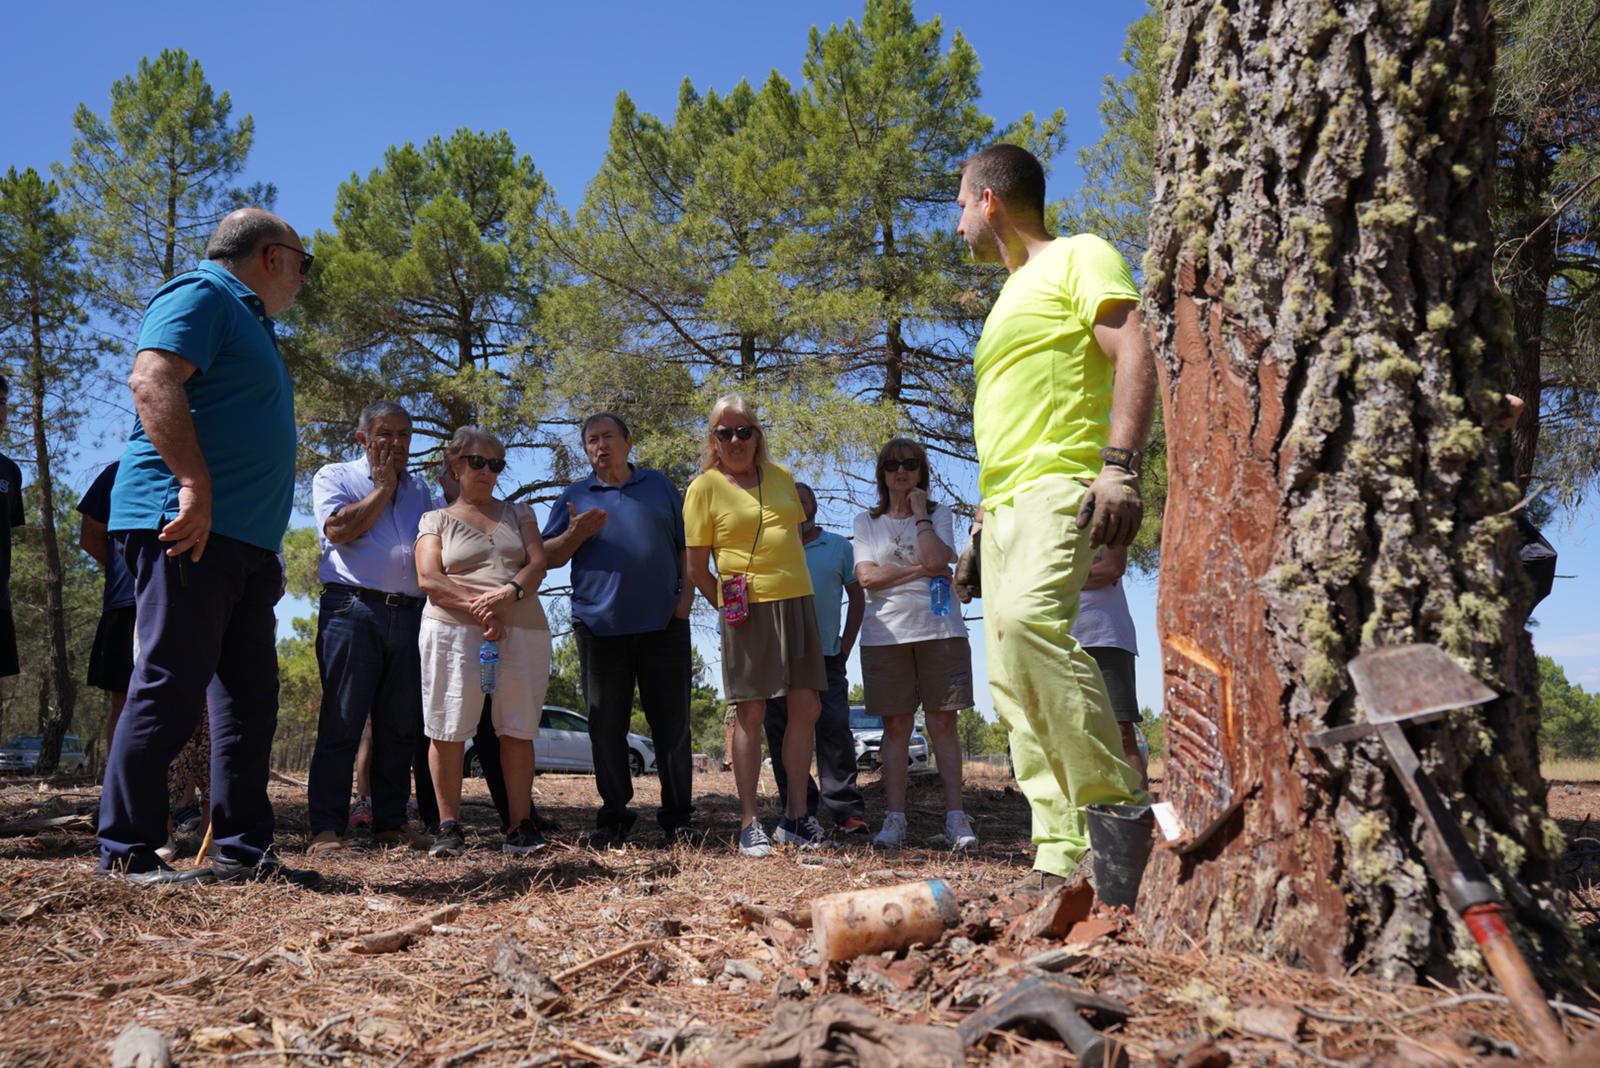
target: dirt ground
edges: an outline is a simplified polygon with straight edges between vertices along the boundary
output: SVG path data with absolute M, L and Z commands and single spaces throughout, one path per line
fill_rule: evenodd
M 872 1027 L 854 1040 L 919 1068 L 922 1032 L 901 1025 L 953 1025 L 1024 975 L 1049 971 L 1127 1003 L 1133 1014 L 1121 1031 L 1134 1063 L 1245 1064 L 1470 1064 L 1513 1051 L 1521 1033 L 1503 1003 L 1489 996 L 1315 977 L 1258 961 L 1152 954 L 1127 916 L 1102 912 L 1059 937 L 1029 935 L 1023 902 L 1000 894 L 1030 863 L 1027 805 L 1000 768 L 970 768 L 966 804 L 982 842 L 970 856 L 952 856 L 936 845 L 943 813 L 936 775 L 913 776 L 910 848 L 883 856 L 858 843 L 821 855 L 782 851 L 765 860 L 743 859 L 730 849 L 737 813 L 730 774 L 697 775 L 699 821 L 713 832 L 702 849 L 664 848 L 652 822 L 655 782 L 638 781 L 639 824 L 626 851 L 598 853 L 575 843 L 592 822 L 596 793 L 585 776 L 540 776 L 537 803 L 563 826 L 551 849 L 530 858 L 505 857 L 481 780 L 467 784 L 469 854 L 454 861 L 361 846 L 313 864 L 327 879 L 318 892 L 271 884 L 145 889 L 94 875 L 93 787 L 24 779 L 0 782 L 0 823 L 58 816 L 61 826 L 0 839 L 0 1065 L 109 1064 L 109 1043 L 130 1023 L 161 1033 L 176 1064 L 453 1066 L 754 1062 L 776 1010 L 789 1018 L 839 1007 L 827 996 L 845 994 L 869 1010 Z M 862 959 L 822 977 L 809 933 L 790 922 L 818 894 L 939 876 L 967 903 L 962 924 L 931 948 Z M 1059 1041 L 1009 1032 L 967 1051 L 971 1063 L 1072 1064 Z M 1571 839 L 1600 838 L 1600 783 L 1554 785 L 1551 804 Z M 306 832 L 303 790 L 275 783 L 282 857 L 303 866 Z M 1600 857 L 1571 872 L 1585 905 L 1599 906 Z M 883 811 L 881 784 L 863 775 L 870 815 Z M 778 816 L 770 777 L 763 776 L 767 822 Z M 389 952 L 359 953 L 374 942 L 407 943 Z M 366 938 L 416 924 L 409 936 Z M 1578 918 L 1594 931 L 1600 916 L 1587 911 Z

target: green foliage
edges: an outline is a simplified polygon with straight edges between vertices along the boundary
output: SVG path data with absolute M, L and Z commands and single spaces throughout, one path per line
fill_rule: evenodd
M 288 529 L 283 540 L 283 552 L 285 556 L 287 592 L 291 595 L 307 598 L 315 603 L 320 593 L 321 583 L 318 576 L 321 560 L 320 540 L 314 527 L 306 526 Z
M 271 184 L 237 188 L 229 184 L 243 172 L 255 131 L 249 115 L 231 124 L 231 99 L 226 92 L 216 96 L 199 63 L 178 48 L 140 61 L 137 71 L 112 85 L 110 113 L 104 118 L 82 103 L 72 118 L 76 133 L 69 163 L 54 170 L 83 226 L 85 244 L 98 281 L 94 291 L 109 310 L 125 322 L 135 322 L 149 298 L 160 285 L 203 258 L 204 243 L 223 214 L 241 205 L 271 206 L 276 194 Z
M 969 756 L 1006 753 L 1008 749 L 1008 733 L 1003 723 L 987 721 L 974 707 L 959 710 L 957 717 L 957 734 L 963 754 Z
M 583 713 L 586 707 L 582 694 L 581 664 L 576 642 L 570 634 L 555 643 L 552 653 L 551 670 L 545 703 Z
M 273 766 L 298 769 L 308 767 L 316 739 L 322 691 L 316 649 L 317 619 L 314 611 L 312 616 L 295 618 L 292 622 L 292 636 L 280 639 L 277 645 L 280 679 L 278 724 L 273 747 Z
M 1543 710 L 1540 739 L 1542 748 L 1553 756 L 1568 758 L 1592 758 L 1600 755 L 1600 695 L 1590 694 L 1567 679 L 1563 670 L 1552 657 L 1542 656 L 1537 657 L 1540 677 L 1540 699 Z
M 1159 714 L 1154 712 L 1148 707 L 1140 707 L 1141 716 L 1140 729 L 1144 736 L 1149 749 L 1149 754 L 1152 759 L 1164 756 L 1165 748 L 1164 718 Z
M 500 434 L 510 453 L 544 446 L 546 368 L 535 327 L 546 267 L 534 230 L 550 192 L 528 155 L 518 155 L 508 135 L 459 129 L 452 136 L 389 148 L 382 164 L 363 179 L 354 175 L 338 189 L 333 231 L 314 235 L 317 269 L 299 298 L 287 351 L 297 377 L 297 413 L 303 429 L 302 470 L 346 455 L 359 409 L 377 398 L 404 403 L 412 415 L 418 451 L 433 456 L 459 426 L 478 423 Z M 508 495 L 518 498 L 547 483 L 513 488 Z

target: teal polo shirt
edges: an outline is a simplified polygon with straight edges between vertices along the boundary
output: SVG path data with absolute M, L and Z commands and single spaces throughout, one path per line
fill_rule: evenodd
M 292 506 L 296 457 L 296 434 L 292 380 L 276 346 L 274 326 L 258 296 L 221 265 L 209 261 L 163 285 L 148 305 L 141 324 L 137 350 L 159 350 L 179 355 L 198 368 L 184 384 L 198 440 L 212 479 L 212 532 L 274 552 L 280 548 Z M 136 419 L 113 485 L 108 529 L 112 531 L 158 530 L 177 515 L 177 482 Z
M 822 529 L 816 538 L 804 544 L 805 556 L 814 591 L 815 612 L 824 656 L 837 656 L 841 649 L 841 605 L 845 587 L 856 580 L 854 572 L 854 552 L 851 543 L 844 538 Z

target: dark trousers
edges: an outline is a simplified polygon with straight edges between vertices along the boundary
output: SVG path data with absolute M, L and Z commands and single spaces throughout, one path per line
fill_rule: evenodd
M 404 825 L 413 751 L 422 727 L 419 645 L 421 606 L 387 605 L 374 599 L 363 599 L 347 588 L 328 588 L 320 598 L 316 649 L 322 685 L 318 732 L 308 778 L 308 811 L 311 834 L 327 831 L 343 832 L 348 824 L 352 775 L 361 737 L 369 718 L 372 729 L 370 764 L 374 832 L 396 829 Z
M 808 775 L 806 811 L 810 815 L 817 816 L 820 801 L 826 805 L 836 824 L 851 816 L 864 817 L 864 800 L 858 787 L 855 745 L 849 722 L 848 683 L 846 672 L 847 656 L 837 655 L 824 657 L 829 687 L 818 694 L 821 708 L 815 732 L 816 762 L 821 784 L 820 797 L 817 781 Z M 787 723 L 787 703 L 785 697 L 767 700 L 764 725 L 773 771 L 780 797 L 780 806 L 786 809 L 787 777 L 782 758 L 783 746 Z
M 502 832 L 510 832 L 509 800 L 499 756 L 499 742 L 491 718 L 492 696 L 486 695 L 478 728 L 473 740 L 473 753 L 477 755 L 484 779 L 499 817 Z M 415 777 L 419 819 L 428 827 L 436 827 L 439 821 L 439 811 L 428 762 L 429 739 L 419 730 L 413 765 Z
M 631 635 L 598 636 L 576 620 L 572 625 L 578 648 L 597 788 L 602 800 L 596 826 L 627 831 L 636 817 L 627 809 L 633 795 L 627 740 L 635 688 L 652 734 L 662 801 L 656 819 L 667 832 L 690 823 L 693 817 L 690 724 L 690 691 L 692 680 L 692 657 L 689 621 L 674 617 L 664 630 Z
M 211 734 L 211 825 L 220 857 L 253 866 L 273 842 L 274 818 L 267 791 L 271 748 L 277 717 L 279 687 L 274 606 L 282 590 L 282 568 L 273 552 L 213 533 L 200 560 L 168 557 L 154 530 L 114 534 L 112 550 L 121 552 L 135 578 L 137 655 L 126 703 L 109 751 L 100 809 L 101 867 L 145 871 L 160 865 L 154 851 L 166 841 L 168 816 L 167 769 L 194 731 L 203 707 L 209 710 Z

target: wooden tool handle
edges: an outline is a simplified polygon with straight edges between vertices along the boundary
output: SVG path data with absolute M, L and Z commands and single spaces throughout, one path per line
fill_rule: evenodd
M 1553 1061 L 1565 1055 L 1570 1049 L 1562 1029 L 1505 923 L 1502 906 L 1498 903 L 1472 905 L 1462 912 L 1462 917 L 1477 943 L 1489 967 L 1517 1015 L 1532 1044 L 1543 1058 Z

